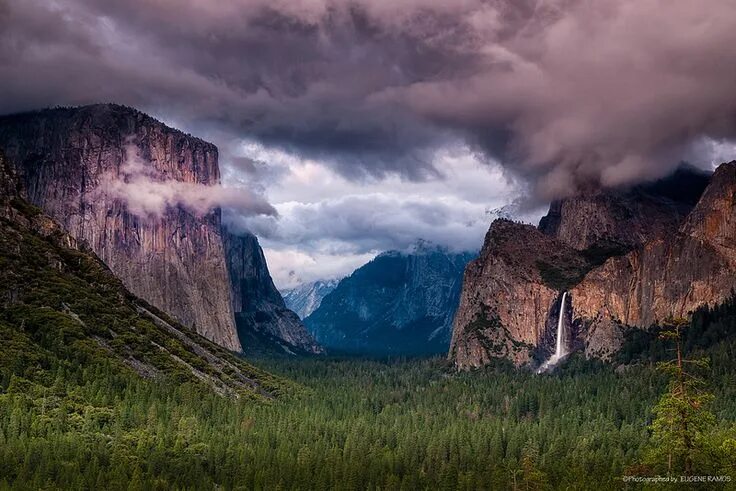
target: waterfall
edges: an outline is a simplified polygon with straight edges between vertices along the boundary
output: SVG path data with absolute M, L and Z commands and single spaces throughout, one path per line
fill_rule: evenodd
M 550 369 L 556 365 L 567 353 L 564 340 L 564 330 L 565 324 L 564 319 L 565 311 L 565 307 L 567 292 L 564 292 L 562 296 L 557 326 L 555 351 L 549 359 L 538 369 L 537 373 L 541 373 Z
M 566 354 L 564 344 L 564 322 L 565 304 L 567 293 L 568 292 L 564 292 L 562 297 L 560 310 L 558 318 L 557 332 L 556 337 L 556 350 L 554 356 L 558 359 L 562 357 Z

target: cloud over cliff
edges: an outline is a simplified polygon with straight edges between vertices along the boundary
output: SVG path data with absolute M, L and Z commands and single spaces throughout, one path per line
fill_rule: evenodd
M 164 113 L 192 127 L 207 122 L 232 135 L 246 134 L 265 143 L 330 162 L 338 171 L 352 179 L 396 173 L 416 181 L 442 175 L 429 158 L 437 148 L 460 140 L 534 183 L 540 196 L 547 197 L 569 193 L 580 183 L 622 184 L 662 176 L 705 140 L 731 140 L 736 134 L 736 29 L 736 4 L 730 1 L 694 2 L 687 0 L 621 0 L 613 3 L 579 0 L 452 0 L 446 1 L 234 0 L 219 2 L 164 0 L 95 1 L 91 0 L 1 0 L 0 5 L 0 70 L 4 91 L 0 106 L 3 112 L 53 105 L 113 100 Z
M 120 171 L 104 174 L 98 186 L 90 193 L 90 198 L 93 202 L 101 196 L 126 203 L 127 209 L 132 213 L 141 217 L 161 217 L 168 209 L 180 207 L 198 216 L 204 215 L 218 208 L 225 208 L 230 213 L 245 217 L 257 215 L 276 216 L 277 212 L 264 198 L 242 187 L 224 187 L 220 184 L 208 185 L 168 179 L 161 175 L 138 155 L 135 145 L 127 145 L 126 150 L 126 160 L 121 167 Z
M 478 247 L 489 217 L 484 212 L 526 196 L 532 205 L 572 193 L 581 186 L 629 184 L 665 175 L 683 159 L 707 165 L 736 157 L 736 3 L 728 0 L 697 2 L 690 0 L 239 0 L 128 0 L 124 2 L 89 0 L 0 0 L 0 114 L 57 105 L 115 102 L 131 105 L 219 145 L 224 183 L 237 186 L 206 189 L 134 172 L 102 184 L 141 215 L 155 215 L 171 206 L 184 206 L 196 214 L 216 206 L 231 207 L 226 218 L 260 232 L 271 264 L 285 273 L 309 263 L 317 276 L 331 264 L 343 264 L 337 275 L 382 249 L 403 247 L 420 236 L 451 247 Z M 276 221 L 266 197 L 280 213 Z

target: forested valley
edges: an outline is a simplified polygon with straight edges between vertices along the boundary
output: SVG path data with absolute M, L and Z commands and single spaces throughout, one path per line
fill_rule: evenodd
M 295 383 L 283 382 L 279 397 L 230 399 L 216 394 L 200 383 L 166 378 L 150 381 L 101 362 L 89 368 L 74 361 L 55 361 L 40 378 L 32 361 L 7 348 L 9 331 L 3 327 L 3 358 L 0 391 L 0 489 L 216 489 L 579 489 L 617 489 L 638 484 L 621 481 L 625 475 L 680 475 L 675 443 L 656 440 L 654 407 L 667 391 L 669 377 L 654 362 L 672 358 L 672 341 L 653 334 L 631 338 L 616 363 L 608 365 L 574 356 L 552 374 L 536 375 L 500 363 L 483 370 L 456 374 L 442 358 L 381 360 L 318 358 L 310 359 L 262 358 L 254 364 Z M 711 364 L 704 376 L 712 400 L 692 452 L 693 474 L 735 475 L 736 459 L 736 305 L 732 302 L 717 309 L 699 311 L 684 330 L 683 343 L 687 356 L 706 356 Z M 718 484 L 729 490 L 735 483 Z

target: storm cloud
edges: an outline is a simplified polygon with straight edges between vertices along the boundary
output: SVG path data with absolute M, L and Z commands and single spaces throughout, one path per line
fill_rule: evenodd
M 239 168 L 247 170 L 250 184 L 263 185 L 278 212 L 278 217 L 224 213 L 223 218 L 231 228 L 249 230 L 260 237 L 274 281 L 280 287 L 292 287 L 303 281 L 341 278 L 384 250 L 408 250 L 419 238 L 454 251 L 478 251 L 490 222 L 501 215 L 534 224 L 545 211 L 539 208 L 528 208 L 528 201 L 517 198 L 526 194 L 524 183 L 511 180 L 497 164 L 490 164 L 462 147 L 438 151 L 432 164 L 444 170 L 442 178 L 422 181 L 404 181 L 398 175 L 353 182 L 323 162 L 299 158 L 284 152 L 249 143 L 244 150 L 253 159 L 240 163 Z M 223 179 L 232 180 L 231 172 Z
M 736 28 L 736 4 L 730 1 L 650 0 L 591 1 L 581 0 L 460 0 L 436 1 L 239 0 L 212 2 L 201 0 L 130 0 L 122 3 L 87 0 L 0 0 L 0 74 L 3 90 L 0 111 L 10 112 L 52 105 L 113 101 L 137 106 L 193 129 L 206 124 L 234 137 L 245 135 L 266 144 L 324 161 L 352 180 L 396 174 L 411 180 L 441 179 L 442 171 L 431 157 L 438 148 L 463 142 L 532 183 L 540 198 L 569 195 L 581 184 L 619 185 L 661 177 L 706 141 L 730 141 L 736 134 Z

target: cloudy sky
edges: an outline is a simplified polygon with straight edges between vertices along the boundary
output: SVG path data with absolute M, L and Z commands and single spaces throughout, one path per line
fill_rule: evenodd
M 515 201 L 524 218 L 533 219 L 540 204 L 575 192 L 582 185 L 620 186 L 663 177 L 683 160 L 708 167 L 714 160 L 734 158 L 732 141 L 736 133 L 736 2 L 677 0 L 351 0 L 129 0 L 122 2 L 91 0 L 0 0 L 0 113 L 58 105 L 116 102 L 134 106 L 172 125 L 215 142 L 220 147 L 224 187 L 244 187 L 272 205 L 279 214 L 248 218 L 231 214 L 229 221 L 256 231 L 266 248 L 271 268 L 278 285 L 345 274 L 380 250 L 406 247 L 419 237 L 456 248 L 477 248 L 488 225 L 487 211 Z

